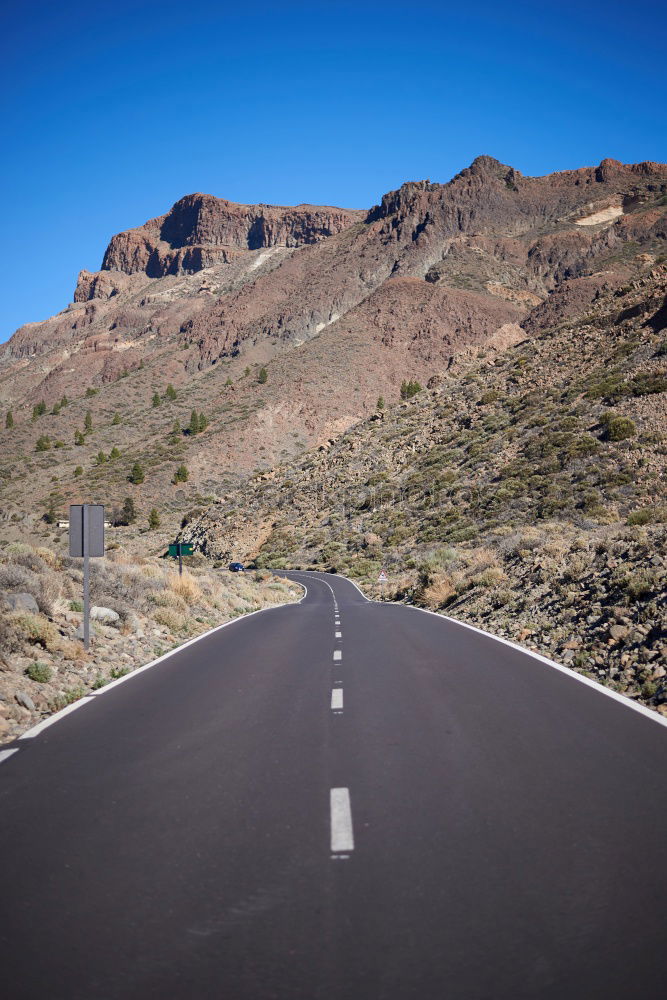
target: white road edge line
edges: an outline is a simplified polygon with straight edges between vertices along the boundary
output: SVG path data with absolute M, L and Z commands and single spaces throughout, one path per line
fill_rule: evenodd
M 343 710 L 343 688 L 334 688 L 331 692 L 331 710 Z
M 308 595 L 308 590 L 305 584 L 300 581 L 293 581 L 304 589 L 304 595 L 299 601 L 282 604 L 256 610 L 240 616 L 206 631 L 181 645 L 118 679 L 111 682 L 92 694 L 80 699 L 41 721 L 17 738 L 20 740 L 33 738 L 54 723 L 84 704 L 94 700 L 118 685 L 130 680 L 146 670 L 159 664 L 182 651 L 197 642 L 213 634 L 242 620 L 258 614 L 284 607 L 294 607 L 302 603 Z
M 333 652 L 333 659 L 334 661 L 338 661 L 342 660 L 342 651 L 338 650 L 337 650 Z
M 397 602 L 377 601 L 367 598 L 356 583 L 348 578 L 339 576 L 354 586 L 359 592 L 365 601 L 380 606 L 402 606 L 421 613 L 433 615 L 441 620 L 448 621 L 463 628 L 473 631 L 517 650 L 537 661 L 558 671 L 575 682 L 581 683 L 610 698 L 622 705 L 667 728 L 667 718 L 617 692 L 605 687 L 597 682 L 576 672 L 565 666 L 549 659 L 541 654 L 534 652 L 519 644 L 495 635 L 482 629 L 455 618 L 410 605 L 402 605 Z
M 0 752 L 0 763 L 12 756 L 13 754 L 17 753 L 19 748 L 8 749 Z
M 349 788 L 331 788 L 330 793 L 331 848 L 331 852 L 347 852 L 354 849 L 354 843 Z

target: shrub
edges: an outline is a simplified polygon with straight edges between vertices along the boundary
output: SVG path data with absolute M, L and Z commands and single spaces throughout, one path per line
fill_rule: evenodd
M 643 525 L 651 523 L 661 523 L 667 520 L 667 508 L 663 507 L 648 507 L 635 510 L 628 515 L 627 522 L 628 525 Z
M 148 520 L 148 524 L 149 530 L 155 530 L 160 527 L 160 519 L 159 514 L 156 508 L 152 508 L 149 514 Z
M 121 452 L 115 445 L 111 450 L 109 457 L 110 460 L 115 460 L 121 457 Z
M 25 674 L 33 681 L 41 683 L 46 683 L 52 678 L 52 671 L 48 664 L 47 664 L 42 661 L 35 661 L 25 669 Z
M 378 398 L 377 402 L 376 407 L 378 411 L 381 411 L 385 409 L 385 401 L 382 395 L 381 394 Z
M 93 428 L 92 415 L 91 411 L 87 410 L 85 415 L 84 422 L 84 429 L 86 433 L 91 432 Z
M 173 632 L 180 632 L 184 630 L 186 622 L 185 616 L 180 614 L 174 610 L 169 608 L 160 608 L 153 613 L 154 620 L 159 624 L 163 625 Z
M 98 466 L 104 464 L 108 461 L 108 456 L 101 449 L 97 454 L 95 462 Z
M 201 598 L 201 590 L 197 581 L 190 573 L 184 570 L 182 576 L 174 571 L 170 571 L 167 580 L 167 584 L 171 591 L 191 603 Z
M 98 394 L 99 390 L 94 388 L 88 387 L 86 390 L 85 394 L 85 398 L 91 398 Z
M 79 430 L 75 430 L 74 441 L 75 445 L 80 446 L 84 445 L 85 441 L 84 434 Z
M 258 377 L 258 384 L 265 384 L 268 380 L 268 372 L 266 368 L 262 367 L 259 372 Z
M 130 482 L 136 485 L 143 483 L 145 478 L 144 470 L 138 461 L 134 463 L 134 464 L 128 478 Z
M 74 477 L 78 477 L 82 475 L 84 470 L 83 470 L 82 466 L 79 465 L 75 468 L 74 473 Z
M 171 383 L 167 387 L 165 393 L 165 398 L 171 401 L 176 400 L 177 396 L 176 391 Z
M 43 400 L 33 406 L 32 419 L 33 421 L 47 412 L 46 402 Z
M 156 392 L 154 392 L 152 398 L 152 408 L 156 408 L 160 406 L 162 402 L 160 395 Z
M 50 449 L 52 445 L 50 437 L 45 435 L 41 435 L 37 440 L 35 450 L 37 452 L 42 452 L 46 451 Z
M 126 497 L 123 504 L 120 514 L 119 524 L 124 525 L 128 525 L 132 523 L 136 520 L 136 511 L 134 501 L 131 497 Z
M 418 381 L 408 380 L 401 383 L 400 393 L 400 397 L 403 401 L 409 399 L 421 391 L 422 387 Z
M 636 425 L 632 419 L 615 414 L 611 411 L 607 411 L 602 417 L 600 422 L 604 429 L 604 439 L 611 441 L 620 441 L 632 437 L 636 435 Z
M 6 429 L 11 429 L 14 427 L 14 423 L 13 412 L 10 410 L 6 412 L 5 425 Z
M 175 484 L 180 482 L 184 482 L 188 481 L 189 475 L 187 467 L 183 464 L 176 469 L 172 481 Z
M 111 424 L 114 426 L 120 425 L 121 421 L 121 418 L 119 413 L 115 411 Z

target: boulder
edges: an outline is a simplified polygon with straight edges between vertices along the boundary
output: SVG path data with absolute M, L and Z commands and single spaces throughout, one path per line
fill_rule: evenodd
M 23 707 L 31 711 L 35 711 L 35 705 L 32 699 L 28 695 L 20 691 L 15 693 L 15 697 L 16 701 Z
M 112 609 L 104 607 L 93 606 L 90 611 L 90 619 L 98 621 L 108 624 L 114 623 L 119 621 L 120 617 L 118 613 Z
M 5 599 L 11 609 L 15 611 L 38 613 L 39 609 L 37 602 L 31 594 L 26 593 L 5 594 Z

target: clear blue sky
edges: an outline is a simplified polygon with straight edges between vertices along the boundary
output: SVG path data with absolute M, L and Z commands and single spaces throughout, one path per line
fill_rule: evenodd
M 200 190 L 237 201 L 288 204 L 307 202 L 366 208 L 407 179 L 445 181 L 481 153 L 488 153 L 530 175 L 598 163 L 605 155 L 627 162 L 667 159 L 664 69 L 665 16 L 657 2 L 548 2 L 349 2 L 215 3 L 204 0 L 117 0 L 116 4 L 32 2 L 4 6 L 0 31 L 3 121 L 0 343 L 24 322 L 42 319 L 69 303 L 79 269 L 97 270 L 110 235 L 166 211 L 181 195 Z

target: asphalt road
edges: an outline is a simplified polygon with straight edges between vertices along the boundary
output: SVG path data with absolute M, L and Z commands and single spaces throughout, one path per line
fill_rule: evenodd
M 35 736 L 18 742 L 19 750 L 0 765 L 0 989 L 7 1000 L 193 1000 L 410 1000 L 534 1000 L 657 1000 L 667 993 L 664 949 L 667 926 L 667 731 L 665 727 L 507 645 L 415 609 L 367 602 L 348 580 L 292 573 L 308 582 L 305 601 L 242 619 L 107 691 Z

